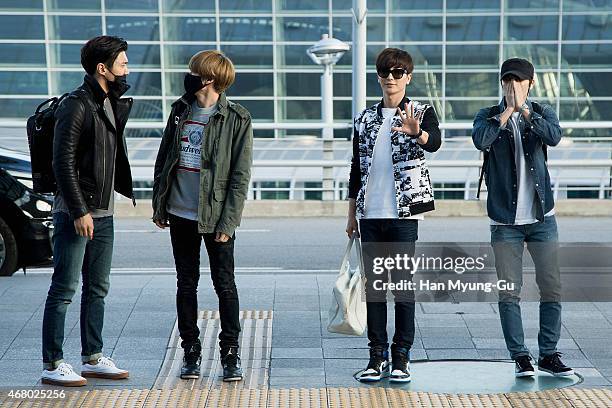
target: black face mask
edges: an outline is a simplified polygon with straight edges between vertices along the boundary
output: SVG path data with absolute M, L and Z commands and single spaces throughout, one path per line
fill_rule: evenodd
M 197 76 L 187 73 L 184 79 L 184 87 L 187 94 L 193 95 L 197 92 L 206 86 L 202 83 L 201 77 Z
M 107 78 L 107 84 L 109 89 L 109 93 L 113 96 L 118 99 L 119 98 L 129 90 L 131 86 L 127 82 L 127 75 L 122 75 L 120 76 L 116 75 L 109 70 L 115 77 L 114 81 L 109 81 Z

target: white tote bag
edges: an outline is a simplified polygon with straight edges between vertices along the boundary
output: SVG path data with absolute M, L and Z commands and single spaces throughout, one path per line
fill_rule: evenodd
M 329 322 L 327 328 L 329 332 L 351 335 L 362 335 L 365 331 L 367 319 L 364 286 L 362 277 L 363 263 L 360 241 L 353 236 L 349 241 L 342 262 L 339 273 L 332 292 L 332 302 L 329 312 Z M 359 264 L 354 271 L 351 271 L 349 260 L 353 244 L 355 244 Z

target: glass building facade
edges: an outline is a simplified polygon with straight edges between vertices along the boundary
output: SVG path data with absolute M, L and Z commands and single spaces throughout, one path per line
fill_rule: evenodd
M 248 108 L 257 122 L 319 122 L 321 114 L 320 69 L 308 57 L 305 51 L 325 33 L 347 42 L 351 42 L 352 0 L 0 0 L 0 120 L 24 120 L 41 100 L 74 89 L 81 81 L 80 48 L 88 38 L 102 34 L 122 36 L 129 42 L 130 94 L 135 100 L 131 121 L 159 123 L 159 129 L 130 128 L 128 136 L 158 136 L 171 104 L 182 92 L 182 79 L 190 56 L 201 49 L 221 49 L 235 62 L 238 78 L 227 94 Z M 529 58 L 536 66 L 537 82 L 531 94 L 532 98 L 554 105 L 563 122 L 596 122 L 612 120 L 612 0 L 369 0 L 367 26 L 367 104 L 378 101 L 380 93 L 374 67 L 377 52 L 388 46 L 401 47 L 412 54 L 415 64 L 414 78 L 408 89 L 408 96 L 433 104 L 442 123 L 470 123 L 477 109 L 498 102 L 501 97 L 498 76 L 499 64 L 506 58 L 514 56 Z M 349 51 L 338 63 L 334 72 L 334 116 L 336 121 L 349 122 L 351 118 L 351 55 Z M 279 137 L 292 134 L 320 134 L 318 131 L 257 129 L 256 137 Z M 609 129 L 584 128 L 577 130 L 565 125 L 565 134 L 573 136 L 608 136 Z M 447 130 L 445 136 L 465 135 L 468 130 Z M 337 136 L 347 137 L 347 130 L 337 130 Z

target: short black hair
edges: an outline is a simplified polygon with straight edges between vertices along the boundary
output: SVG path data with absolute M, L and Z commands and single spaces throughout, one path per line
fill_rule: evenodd
M 377 71 L 381 71 L 390 69 L 396 67 L 400 67 L 405 68 L 408 74 L 413 73 L 414 66 L 413 61 L 411 55 L 407 52 L 403 50 L 396 48 L 385 48 L 378 56 L 376 61 L 376 65 Z
M 120 53 L 128 50 L 128 44 L 123 38 L 112 36 L 99 36 L 91 39 L 81 48 L 81 63 L 86 72 L 91 75 L 95 73 L 97 64 L 104 63 L 107 67 L 111 67 Z

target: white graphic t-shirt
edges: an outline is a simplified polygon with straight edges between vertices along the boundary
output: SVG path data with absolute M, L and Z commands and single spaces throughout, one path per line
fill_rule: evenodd
M 173 215 L 191 220 L 197 220 L 198 214 L 201 159 L 201 153 L 202 145 L 205 134 L 205 129 L 208 124 L 210 119 L 217 112 L 217 105 L 207 108 L 202 108 L 198 106 L 197 101 L 192 104 L 192 111 L 188 119 L 184 123 L 181 132 L 180 155 L 176 171 L 176 178 L 172 185 L 171 191 L 167 205 L 167 211 Z

